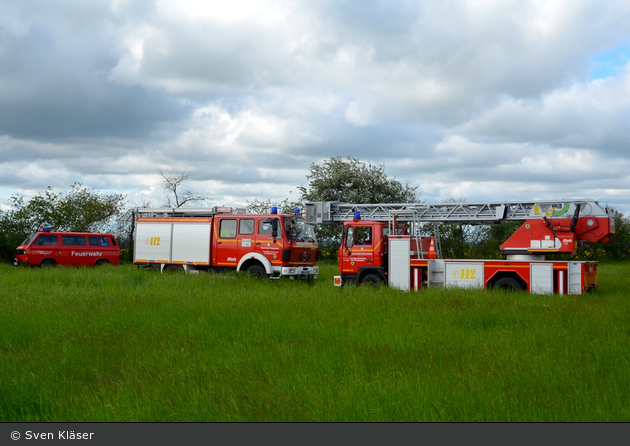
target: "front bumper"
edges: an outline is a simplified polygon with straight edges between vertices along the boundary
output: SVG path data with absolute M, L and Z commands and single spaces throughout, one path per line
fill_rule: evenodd
M 295 278 L 306 279 L 313 278 L 311 279 L 316 279 L 319 272 L 319 268 L 315 266 L 313 267 L 282 267 L 280 272 L 281 276 L 289 277 L 293 279 Z

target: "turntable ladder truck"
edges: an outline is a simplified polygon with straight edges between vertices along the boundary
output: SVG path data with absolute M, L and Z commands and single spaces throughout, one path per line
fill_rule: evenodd
M 580 241 L 608 243 L 614 231 L 614 212 L 592 200 L 560 200 L 553 201 L 470 203 L 446 203 L 358 204 L 334 202 L 318 202 L 306 203 L 307 222 L 311 224 L 343 223 L 342 241 L 339 250 L 339 276 L 335 276 L 335 286 L 350 283 L 386 284 L 404 290 L 419 290 L 424 287 L 448 286 L 470 288 L 521 290 L 538 294 L 567 294 L 578 295 L 597 288 L 597 261 L 547 260 L 545 255 L 561 253 L 574 254 Z M 439 238 L 420 236 L 420 226 L 426 224 L 494 225 L 513 221 L 524 222 L 500 248 L 506 259 L 440 259 Z
M 187 272 L 208 271 L 244 271 L 257 276 L 276 279 L 283 277 L 308 279 L 317 277 L 319 270 L 316 264 L 318 256 L 318 247 L 313 229 L 298 211 L 294 214 L 278 214 L 275 207 L 267 214 L 247 214 L 245 209 L 229 207 L 207 208 L 144 208 L 135 210 L 134 245 L 134 264 L 160 270 L 183 270 Z

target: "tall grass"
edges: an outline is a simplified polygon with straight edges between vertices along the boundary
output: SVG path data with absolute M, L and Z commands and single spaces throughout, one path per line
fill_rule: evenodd
M 129 267 L 26 269 L 0 266 L 0 421 L 630 421 L 630 342 L 629 263 L 600 264 L 600 290 L 585 296 L 537 296 L 439 288 L 410 294 L 387 288 L 332 287 L 335 265 L 323 265 L 320 277 L 314 282 L 257 280 L 234 274 L 158 274 Z

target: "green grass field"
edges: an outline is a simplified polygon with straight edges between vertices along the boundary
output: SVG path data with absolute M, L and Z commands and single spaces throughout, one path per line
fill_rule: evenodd
M 320 277 L 313 282 L 258 280 L 235 274 L 157 274 L 128 265 L 95 269 L 75 268 L 29 269 L 0 265 L 0 421 L 460 421 L 630 421 L 630 263 L 600 264 L 599 291 L 585 296 L 543 296 L 446 289 L 407 293 L 387 288 L 348 287 L 341 289 L 332 286 L 335 265 L 322 265 Z

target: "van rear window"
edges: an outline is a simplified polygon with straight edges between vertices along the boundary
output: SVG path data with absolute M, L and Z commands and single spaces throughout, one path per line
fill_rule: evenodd
M 86 245 L 86 240 L 85 236 L 71 236 L 65 235 L 63 236 L 62 237 L 62 245 L 79 245 L 83 246 Z
M 92 246 L 109 246 L 110 244 L 108 238 L 105 236 L 89 236 L 89 245 Z

